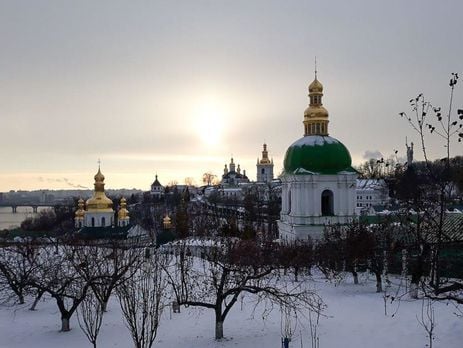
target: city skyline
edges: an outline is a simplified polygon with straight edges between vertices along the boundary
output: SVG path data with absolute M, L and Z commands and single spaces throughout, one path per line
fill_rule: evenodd
M 275 174 L 280 173 L 286 148 L 303 133 L 303 113 L 308 104 L 307 89 L 314 76 L 314 57 L 318 56 L 318 78 L 324 85 L 324 105 L 330 113 L 330 134 L 344 143 L 350 151 L 354 164 L 359 164 L 371 156 L 390 156 L 398 149 L 400 157 L 405 158 L 405 138 L 416 143 L 415 158 L 421 159 L 417 137 L 397 113 L 410 110 L 408 100 L 422 92 L 435 104 L 447 109 L 449 93 L 448 82 L 451 72 L 462 72 L 460 36 L 463 26 L 459 16 L 463 9 L 459 1 L 407 1 L 396 1 L 386 3 L 329 1 L 321 3 L 310 1 L 184 1 L 160 2 L 86 1 L 77 3 L 49 1 L 33 2 L 7 1 L 0 4 L 0 39 L 3 49 L 0 58 L 0 110 L 2 129 L 0 144 L 0 191 L 92 187 L 99 159 L 109 188 L 135 188 L 147 190 L 157 174 L 164 185 L 173 180 L 182 183 L 187 176 L 200 185 L 202 173 L 209 171 L 219 176 L 232 155 L 255 181 L 255 166 L 265 141 L 275 164 Z M 429 138 L 431 158 L 439 158 L 446 149 L 434 138 Z M 463 106 L 463 89 L 457 84 L 454 102 L 455 107 Z M 461 145 L 453 145 L 452 155 L 462 154 Z

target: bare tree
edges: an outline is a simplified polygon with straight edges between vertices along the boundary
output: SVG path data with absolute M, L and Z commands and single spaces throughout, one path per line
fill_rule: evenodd
M 208 186 L 211 186 L 215 181 L 217 177 L 216 175 L 210 172 L 205 172 L 203 175 L 202 179 L 204 184 Z
M 19 304 L 24 304 L 24 298 L 27 292 L 31 292 L 30 281 L 31 278 L 37 270 L 39 253 L 37 246 L 30 242 L 26 241 L 11 244 L 0 247 L 0 282 L 7 291 L 6 293 L 11 292 L 16 296 Z
M 156 337 L 158 328 L 165 303 L 165 295 L 166 281 L 162 269 L 163 267 L 161 263 L 165 258 L 160 257 L 159 253 L 150 251 L 146 253 L 146 257 L 140 268 L 138 268 L 132 277 L 117 287 L 116 291 L 125 320 L 127 326 L 131 334 L 134 344 L 136 348 L 151 348 Z
M 77 311 L 77 316 L 79 325 L 86 336 L 94 348 L 98 347 L 97 346 L 97 338 L 99 334 L 102 323 L 103 315 L 104 313 L 103 306 L 97 298 L 93 292 L 89 292 L 85 298 L 80 304 Z
M 40 258 L 37 269 L 30 281 L 30 285 L 39 291 L 46 292 L 55 300 L 61 315 L 61 331 L 70 331 L 70 319 L 80 304 L 84 299 L 91 284 L 94 279 L 86 279 L 77 272 L 75 266 L 72 261 L 74 255 L 72 246 L 57 245 L 55 246 L 45 245 L 40 248 Z
M 423 298 L 422 302 L 421 313 L 420 317 L 416 316 L 419 323 L 424 329 L 426 332 L 428 340 L 427 347 L 432 348 L 433 346 L 433 342 L 435 338 L 435 334 L 434 332 L 436 325 L 436 319 L 433 304 L 433 300 L 428 298 Z
M 215 339 L 223 339 L 223 325 L 228 314 L 239 298 L 242 293 L 254 294 L 257 300 L 285 306 L 293 310 L 316 310 L 313 305 L 314 301 L 318 296 L 313 292 L 305 289 L 301 283 L 295 284 L 279 281 L 279 273 L 277 267 L 277 262 L 271 245 L 260 246 L 253 241 L 238 241 L 234 239 L 225 238 L 212 244 L 206 242 L 200 258 L 190 255 L 188 246 L 179 242 L 174 251 L 175 255 L 171 263 L 166 269 L 169 281 L 177 300 L 180 305 L 196 306 L 213 310 L 215 315 Z
M 422 153 L 424 157 L 424 168 L 422 172 L 424 180 L 416 188 L 417 194 L 415 200 L 405 206 L 416 211 L 416 216 L 424 218 L 422 224 L 417 225 L 417 234 L 420 238 L 419 226 L 425 225 L 433 232 L 431 237 L 425 241 L 433 244 L 433 251 L 431 255 L 431 272 L 430 283 L 434 293 L 433 297 L 445 298 L 445 294 L 452 296 L 451 292 L 457 289 L 463 290 L 463 283 L 456 281 L 442 281 L 441 276 L 440 257 L 444 235 L 445 212 L 451 197 L 451 147 L 455 138 L 460 143 L 463 139 L 463 110 L 459 108 L 455 114 L 453 108 L 454 93 L 459 77 L 457 73 L 452 73 L 449 83 L 450 89 L 450 97 L 447 111 L 443 111 L 441 107 L 434 105 L 420 93 L 417 97 L 410 99 L 411 111 L 410 115 L 402 111 L 399 115 L 406 120 L 419 137 Z M 439 165 L 434 164 L 429 158 L 429 152 L 427 139 L 428 135 L 434 135 L 442 140 L 445 151 L 445 155 L 440 161 Z M 415 276 L 414 282 L 422 281 L 419 271 Z M 412 171 L 416 169 L 412 164 L 406 171 Z M 456 300 L 463 304 L 463 298 L 457 296 Z M 422 251 L 426 249 L 421 246 Z
M 89 283 L 94 294 L 102 306 L 103 311 L 106 311 L 107 304 L 115 288 L 133 276 L 133 272 L 137 270 L 141 261 L 139 253 L 132 248 L 128 248 L 115 240 L 104 245 L 90 244 L 75 246 L 72 261 L 72 263 L 77 272 Z

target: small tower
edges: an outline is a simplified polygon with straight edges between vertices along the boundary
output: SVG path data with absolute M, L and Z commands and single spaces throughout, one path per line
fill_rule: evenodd
M 84 208 L 84 201 L 81 197 L 78 201 L 78 208 L 76 212 L 75 213 L 75 226 L 76 228 L 80 228 L 84 227 L 84 217 L 85 213 Z
M 235 165 L 233 157 L 231 157 L 231 160 L 229 165 L 230 171 L 231 172 L 235 172 Z
M 328 115 L 328 111 L 324 108 L 322 103 L 323 89 L 323 85 L 318 81 L 317 77 L 317 73 L 315 70 L 315 77 L 314 81 L 310 84 L 308 89 L 309 91 L 309 105 L 304 112 L 304 136 L 315 135 L 328 136 L 328 122 L 329 124 Z
M 166 213 L 165 217 L 163 219 L 163 225 L 164 229 L 170 229 L 172 227 L 171 220 L 171 219 L 167 213 Z
M 126 226 L 128 225 L 130 221 L 129 212 L 126 207 L 127 206 L 126 201 L 126 200 L 123 196 L 120 201 L 120 208 L 118 212 L 118 226 L 121 227 Z
M 414 145 L 412 141 L 409 147 L 408 142 L 406 138 L 406 145 L 407 163 L 407 167 L 409 167 L 412 165 L 413 161 L 414 149 L 413 150 Z
M 158 175 L 156 173 L 155 177 L 155 181 L 152 183 L 150 192 L 152 196 L 157 198 L 161 198 L 164 194 L 165 189 L 164 188 L 161 184 L 158 179 Z
M 261 160 L 257 159 L 257 182 L 264 182 L 268 183 L 272 181 L 273 179 L 273 166 L 274 168 L 273 159 L 271 161 L 268 156 L 267 146 L 268 145 L 264 143 L 263 145 L 262 158 Z

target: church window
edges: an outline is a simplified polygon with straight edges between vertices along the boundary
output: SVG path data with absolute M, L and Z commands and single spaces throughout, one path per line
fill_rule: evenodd
M 265 174 L 265 170 L 263 167 L 261 170 L 261 174 Z
M 321 206 L 322 216 L 330 216 L 334 215 L 334 209 L 333 192 L 329 190 L 325 190 L 322 192 L 321 199 Z
M 91 219 L 91 226 L 94 227 L 95 227 L 95 219 L 93 216 Z
M 316 125 L 316 133 L 319 134 L 320 132 L 320 125 L 318 122 Z
M 101 226 L 104 227 L 105 227 L 106 224 L 105 217 L 102 217 L 101 222 Z
M 322 133 L 325 133 L 325 125 L 323 122 L 321 125 L 321 129 Z

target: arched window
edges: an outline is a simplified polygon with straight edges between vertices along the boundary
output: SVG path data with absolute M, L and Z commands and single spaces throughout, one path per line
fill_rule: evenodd
M 333 196 L 333 192 L 329 190 L 325 190 L 322 192 L 321 199 L 321 206 L 322 216 L 330 216 L 334 215 L 334 207 Z
M 94 227 L 95 227 L 95 219 L 93 216 L 91 219 L 91 226 Z
M 106 223 L 105 222 L 105 217 L 102 217 L 101 220 L 101 226 L 104 227 L 105 227 Z
M 265 174 L 265 169 L 263 168 L 261 168 L 261 174 Z

